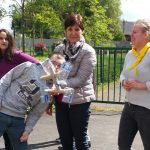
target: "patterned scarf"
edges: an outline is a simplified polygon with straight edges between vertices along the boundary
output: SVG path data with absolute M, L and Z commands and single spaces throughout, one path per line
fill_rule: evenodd
M 138 73 L 136 68 L 143 58 L 150 47 L 150 42 L 149 42 L 140 50 L 139 54 L 134 48 L 132 48 L 132 52 L 137 59 L 136 60 L 129 68 L 129 70 L 133 70 L 132 69 L 134 70 L 134 74 L 136 74 L 137 76 Z
M 75 59 L 77 56 L 79 52 L 82 48 L 85 42 L 85 40 L 83 36 L 81 36 L 80 40 L 75 43 L 71 45 L 69 44 L 69 40 L 66 38 L 64 38 L 63 42 L 65 46 L 64 53 L 66 57 L 66 61 L 70 60 L 71 59 Z

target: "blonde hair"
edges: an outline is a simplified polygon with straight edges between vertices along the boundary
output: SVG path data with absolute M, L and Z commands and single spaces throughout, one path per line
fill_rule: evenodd
M 148 33 L 148 37 L 150 41 L 150 20 L 144 19 L 140 19 L 136 21 L 134 25 L 139 24 L 140 24 L 143 32 L 147 32 Z

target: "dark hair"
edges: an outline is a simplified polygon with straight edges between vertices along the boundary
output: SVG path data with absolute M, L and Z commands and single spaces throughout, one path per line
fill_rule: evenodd
M 5 32 L 7 36 L 8 44 L 8 46 L 4 53 L 4 55 L 1 50 L 0 48 L 0 58 L 4 57 L 5 58 L 9 61 L 11 61 L 13 59 L 14 53 L 15 49 L 14 51 L 15 46 L 15 42 L 13 37 L 9 31 L 5 29 L 0 29 L 0 33 L 3 32 Z
M 83 21 L 83 19 L 81 15 L 79 14 L 75 14 L 73 15 L 69 15 L 65 20 L 64 24 L 65 30 L 70 26 L 73 26 L 77 24 L 77 26 L 78 24 L 82 31 L 84 30 Z
M 65 56 L 61 53 L 62 52 L 56 51 L 53 52 L 48 55 L 48 58 L 50 58 L 55 54 L 59 55 L 63 57 Z

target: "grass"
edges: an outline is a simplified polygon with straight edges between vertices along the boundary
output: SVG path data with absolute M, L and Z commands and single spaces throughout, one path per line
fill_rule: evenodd
M 97 83 L 99 84 L 104 83 L 111 82 L 115 80 L 118 80 L 123 66 L 125 54 L 121 55 L 116 53 L 117 54 L 108 54 L 110 55 L 105 54 L 101 55 L 103 56 L 99 55 L 97 57 L 97 64 L 96 73 Z

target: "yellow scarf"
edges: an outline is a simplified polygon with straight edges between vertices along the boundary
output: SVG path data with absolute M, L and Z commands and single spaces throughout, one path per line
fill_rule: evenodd
M 129 70 L 132 70 L 133 69 L 135 74 L 139 74 L 138 73 L 136 68 L 137 66 L 141 61 L 150 47 L 150 42 L 149 42 L 140 50 L 139 54 L 132 46 L 132 52 L 137 59 L 136 60 L 129 68 Z

